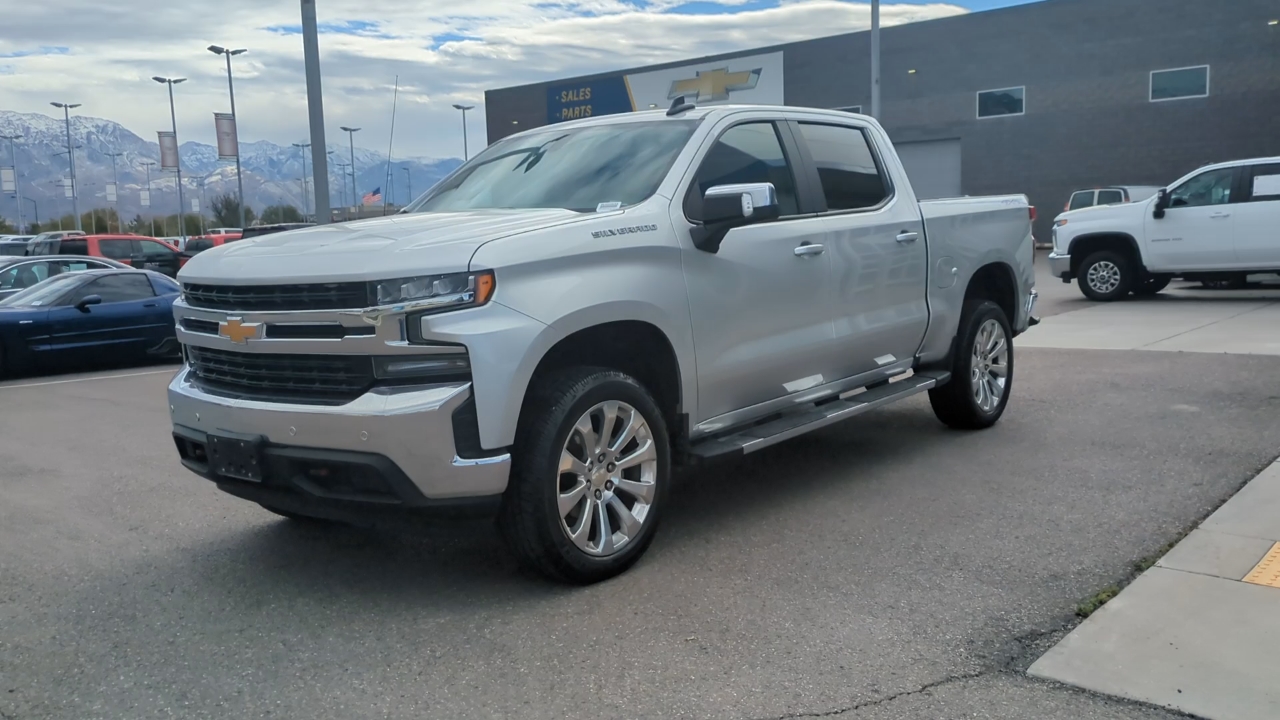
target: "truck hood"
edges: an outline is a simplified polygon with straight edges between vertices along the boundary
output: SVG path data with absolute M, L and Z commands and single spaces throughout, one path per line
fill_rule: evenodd
M 1059 220 L 1065 219 L 1070 222 L 1083 221 L 1109 221 L 1115 219 L 1129 219 L 1138 217 L 1147 212 L 1150 204 L 1150 199 L 1145 199 L 1137 202 L 1094 206 L 1063 212 L 1054 219 Z
M 582 220 L 592 216 L 561 209 L 531 210 L 483 210 L 467 212 L 403 214 L 329 225 L 321 225 L 228 243 L 197 254 L 179 271 L 178 280 L 188 283 L 232 284 L 339 282 L 385 279 L 402 276 L 466 271 L 473 253 L 486 242 Z

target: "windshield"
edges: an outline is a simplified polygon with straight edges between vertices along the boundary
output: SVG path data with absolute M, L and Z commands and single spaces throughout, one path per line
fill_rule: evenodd
M 40 282 L 5 299 L 0 302 L 0 307 L 31 306 L 47 306 L 54 303 L 83 281 L 83 276 L 78 274 L 60 274 Z
M 560 208 L 586 212 L 638 204 L 654 193 L 696 127 L 696 121 L 665 120 L 574 128 L 556 129 L 496 142 L 405 210 L 409 212 L 444 212 L 480 209 L 515 209 Z

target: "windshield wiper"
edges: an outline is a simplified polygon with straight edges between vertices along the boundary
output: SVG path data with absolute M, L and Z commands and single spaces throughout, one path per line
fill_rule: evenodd
M 528 153 L 524 159 L 513 168 L 513 172 L 524 166 L 524 172 L 526 173 L 539 163 L 546 152 L 547 146 L 568 136 L 568 133 L 550 140 L 535 148 L 528 148 Z

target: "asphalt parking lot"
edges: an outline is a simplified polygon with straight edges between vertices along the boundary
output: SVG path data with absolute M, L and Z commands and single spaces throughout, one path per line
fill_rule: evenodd
M 1013 399 L 1000 425 L 979 434 L 945 430 L 921 397 L 761 452 L 749 461 L 682 476 L 657 542 L 633 571 L 599 586 L 567 589 L 518 572 L 488 526 L 370 530 L 296 525 L 220 492 L 179 467 L 172 447 L 163 390 L 173 369 L 152 367 L 97 374 L 25 378 L 1 383 L 0 501 L 0 718 L 306 717 L 577 718 L 1159 718 L 1179 716 L 1028 678 L 1021 672 L 1073 625 L 1076 603 L 1117 580 L 1227 498 L 1279 453 L 1280 356 L 1027 348 L 1019 351 Z M 1075 310 L 1071 296 L 1048 294 L 1046 312 Z

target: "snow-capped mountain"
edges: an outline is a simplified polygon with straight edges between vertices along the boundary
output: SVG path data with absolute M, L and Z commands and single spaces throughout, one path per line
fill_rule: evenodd
M 118 176 L 118 210 L 121 216 L 171 214 L 177 211 L 176 179 L 172 171 L 159 171 L 159 147 L 111 120 L 73 115 L 70 124 L 81 213 L 92 207 L 106 207 L 106 183 Z M 13 144 L 27 219 L 32 220 L 33 199 L 42 219 L 71 212 L 71 203 L 60 184 L 69 174 L 66 129 L 64 118 L 0 110 L 0 136 L 21 135 Z M 282 146 L 268 141 L 242 142 L 240 148 L 246 202 L 258 212 L 268 205 L 286 203 L 302 209 L 303 150 L 288 145 Z M 360 195 L 379 187 L 391 203 L 404 204 L 410 185 L 417 196 L 459 165 L 457 158 L 392 158 L 392 183 L 386 183 L 386 154 L 355 147 L 356 187 Z M 201 208 L 205 210 L 216 195 L 236 192 L 235 162 L 218 161 L 216 146 L 186 141 L 179 146 L 187 211 L 193 198 L 202 197 Z M 345 191 L 347 204 L 352 202 L 350 177 L 342 178 L 336 163 L 350 163 L 350 149 L 343 143 L 330 143 L 330 205 L 340 207 Z M 0 196 L 0 215 L 13 220 L 17 214 L 13 195 Z M 151 208 L 141 207 L 140 193 L 146 186 L 150 162 Z M 10 165 L 9 141 L 0 140 L 0 166 Z M 307 148 L 307 171 L 310 176 L 311 158 Z M 402 167 L 410 170 L 408 181 Z

